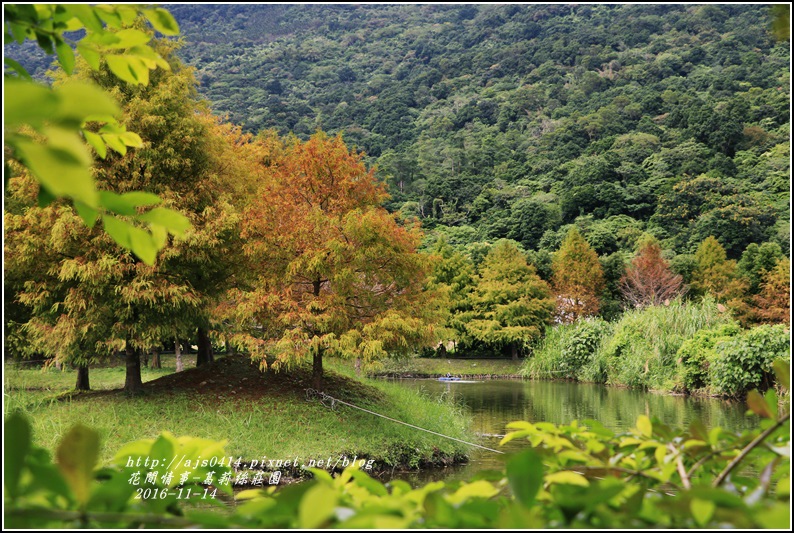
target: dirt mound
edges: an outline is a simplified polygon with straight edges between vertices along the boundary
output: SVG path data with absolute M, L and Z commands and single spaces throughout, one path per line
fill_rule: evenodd
M 143 384 L 143 394 L 162 395 L 176 395 L 193 394 L 211 398 L 224 399 L 238 398 L 255 400 L 265 398 L 292 396 L 305 398 L 307 389 L 316 388 L 313 382 L 311 368 L 301 367 L 278 371 L 269 370 L 265 371 L 260 370 L 258 362 L 253 362 L 248 356 L 239 354 L 219 357 L 212 363 L 161 377 Z M 358 400 L 378 401 L 382 399 L 382 393 L 375 388 L 345 376 L 326 370 L 323 387 L 323 391 L 338 398 L 349 401 Z M 111 393 L 123 393 L 121 389 Z

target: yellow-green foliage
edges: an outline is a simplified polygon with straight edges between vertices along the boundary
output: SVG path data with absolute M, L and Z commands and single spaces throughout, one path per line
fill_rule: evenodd
M 676 355 L 683 342 L 693 337 L 698 331 L 730 323 L 731 319 L 719 311 L 715 302 L 709 298 L 697 303 L 674 301 L 668 306 L 650 306 L 644 309 L 628 311 L 615 326 L 613 336 L 600 345 L 591 362 L 582 369 L 581 376 L 585 380 L 621 385 L 667 390 L 675 389 L 676 380 Z
M 589 318 L 580 320 L 570 325 L 561 325 L 547 328 L 546 335 L 522 370 L 522 374 L 527 377 L 538 378 L 550 378 L 554 379 L 569 378 L 579 379 L 581 370 L 590 362 L 598 347 L 604 339 L 608 337 L 612 330 L 612 325 L 600 318 Z

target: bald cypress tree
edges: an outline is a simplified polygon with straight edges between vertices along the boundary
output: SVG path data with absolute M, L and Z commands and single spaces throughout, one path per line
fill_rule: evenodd
M 520 349 L 529 342 L 541 336 L 545 326 L 552 321 L 555 305 L 548 284 L 539 278 L 533 266 L 529 264 L 521 251 L 511 242 L 504 240 L 495 244 L 486 257 L 480 267 L 480 275 L 472 299 L 473 308 L 472 317 L 467 326 L 469 333 L 478 340 L 499 347 L 509 347 L 513 359 L 517 360 Z
M 564 322 L 572 322 L 581 317 L 591 316 L 597 314 L 600 308 L 600 298 L 605 286 L 603 270 L 596 253 L 582 236 L 576 228 L 572 228 L 562 243 L 560 249 L 554 254 L 552 262 L 552 284 L 557 300 L 557 311 L 559 319 Z
M 105 68 L 93 72 L 79 63 L 76 75 L 88 77 L 117 98 L 122 110 L 121 122 L 140 136 L 143 142 L 141 148 L 108 155 L 94 167 L 99 192 L 121 217 L 138 214 L 138 220 L 155 222 L 166 216 L 182 229 L 179 240 L 151 227 L 151 235 L 135 224 L 117 224 L 115 218 L 102 216 L 103 232 L 96 223 L 81 227 L 77 216 L 55 203 L 45 211 L 30 202 L 22 216 L 28 219 L 44 218 L 49 225 L 17 224 L 12 240 L 32 239 L 43 244 L 37 249 L 18 250 L 34 261 L 43 261 L 47 267 L 30 274 L 19 296 L 33 306 L 34 313 L 27 326 L 42 342 L 61 334 L 87 353 L 108 354 L 124 352 L 127 371 L 124 390 L 131 395 L 141 391 L 140 354 L 177 334 L 181 337 L 210 326 L 213 305 L 234 280 L 234 252 L 239 249 L 239 214 L 228 200 L 224 180 L 239 167 L 226 164 L 234 142 L 217 134 L 217 122 L 198 98 L 192 71 L 182 66 L 174 54 L 175 43 L 157 40 L 154 46 L 169 63 L 171 69 L 154 71 L 147 86 L 132 86 L 118 80 Z M 153 264 L 117 246 L 114 241 L 132 242 L 138 239 L 155 239 L 160 249 Z M 49 311 L 36 304 L 50 300 Z M 152 194 L 133 192 L 143 190 L 159 195 L 159 201 Z

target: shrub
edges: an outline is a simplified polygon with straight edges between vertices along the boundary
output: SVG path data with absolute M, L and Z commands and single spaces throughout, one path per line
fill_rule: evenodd
M 730 340 L 741 332 L 741 328 L 736 323 L 729 323 L 713 329 L 707 329 L 699 331 L 691 338 L 683 342 L 677 353 L 678 375 L 677 383 L 681 390 L 689 392 L 707 387 L 710 383 L 709 374 L 709 369 L 718 357 L 716 349 L 717 344 L 723 341 Z
M 599 318 L 586 318 L 569 325 L 561 325 L 547 328 L 546 336 L 531 359 L 527 363 L 522 372 L 529 377 L 571 378 L 580 379 L 580 372 L 583 367 L 590 362 L 601 341 L 611 330 L 610 324 Z
M 770 326 L 764 325 L 749 330 L 729 341 L 720 343 L 716 347 L 717 357 L 710 373 L 712 385 L 717 393 L 730 396 L 738 396 L 754 388 L 765 390 L 773 385 L 772 361 L 778 357 L 790 361 L 789 330 L 783 325 Z
M 677 353 L 683 342 L 692 337 L 699 331 L 732 322 L 728 316 L 720 313 L 713 299 L 709 298 L 697 303 L 674 301 L 668 306 L 652 306 L 639 310 L 627 311 L 613 329 L 614 334 L 599 346 L 591 361 L 582 369 L 581 374 L 584 379 L 599 381 L 605 379 L 608 383 L 636 387 L 669 390 L 676 389 L 676 366 Z

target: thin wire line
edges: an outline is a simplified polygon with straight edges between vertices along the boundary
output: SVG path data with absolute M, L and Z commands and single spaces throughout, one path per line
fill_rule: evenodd
M 311 389 L 306 389 L 307 396 L 310 400 L 313 394 L 318 395 L 324 400 L 329 399 L 333 402 L 332 405 L 337 402 L 348 406 L 391 421 L 448 439 L 489 451 L 500 454 L 506 454 L 502 451 L 493 449 L 436 432 L 383 415 L 375 412 L 349 403 L 335 398 L 325 393 Z

